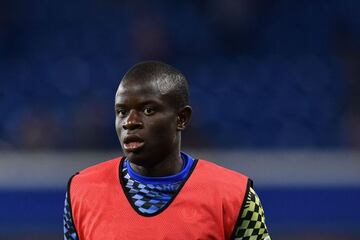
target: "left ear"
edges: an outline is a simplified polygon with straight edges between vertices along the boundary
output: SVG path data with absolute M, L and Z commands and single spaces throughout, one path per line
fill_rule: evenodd
M 178 131 L 182 131 L 186 128 L 190 121 L 192 113 L 192 109 L 189 105 L 185 105 L 187 106 L 181 108 L 178 112 L 177 117 L 177 129 Z

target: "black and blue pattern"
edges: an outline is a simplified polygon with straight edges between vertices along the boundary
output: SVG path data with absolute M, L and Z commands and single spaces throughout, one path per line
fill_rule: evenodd
M 123 167 L 122 172 L 125 188 L 134 205 L 141 213 L 148 214 L 153 214 L 157 212 L 163 208 L 172 198 L 176 193 L 182 182 L 169 183 L 165 184 L 144 184 L 133 178 L 129 175 L 126 164 L 124 164 Z
M 66 193 L 64 207 L 63 223 L 64 229 L 64 240 L 77 240 L 79 239 L 76 232 L 74 224 L 72 218 L 71 209 L 69 203 L 68 193 Z

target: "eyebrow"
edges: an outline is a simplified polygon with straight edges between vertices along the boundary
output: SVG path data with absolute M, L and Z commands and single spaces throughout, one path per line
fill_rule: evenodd
M 115 107 L 121 107 L 125 105 L 123 104 L 117 103 L 116 102 Z
M 159 105 L 161 104 L 157 101 L 151 100 L 145 100 L 147 101 L 140 102 L 140 104 L 145 105 L 151 104 L 155 104 Z M 126 105 L 127 104 L 121 103 L 117 103 L 116 102 L 115 107 L 122 107 Z

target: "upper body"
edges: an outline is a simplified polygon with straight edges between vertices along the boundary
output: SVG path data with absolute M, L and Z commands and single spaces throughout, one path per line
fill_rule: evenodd
M 70 181 L 65 203 L 64 230 L 65 239 L 91 239 L 96 236 L 102 236 L 108 239 L 132 239 L 136 236 L 152 239 L 180 239 L 191 236 L 186 239 L 270 239 L 264 220 L 264 216 L 260 202 L 247 177 L 202 160 L 195 160 L 190 156 L 180 152 L 181 142 L 181 133 L 187 126 L 190 120 L 192 110 L 188 102 L 188 87 L 185 77 L 176 69 L 161 62 L 144 62 L 136 65 L 127 72 L 121 82 L 115 96 L 115 124 L 120 143 L 126 158 L 109 161 L 82 171 Z M 143 233 L 151 227 L 151 232 Z M 123 186 L 120 192 L 118 185 Z

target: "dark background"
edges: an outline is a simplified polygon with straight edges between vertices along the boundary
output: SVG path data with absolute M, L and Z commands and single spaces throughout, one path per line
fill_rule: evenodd
M 190 82 L 192 104 L 195 110 L 192 126 L 187 133 L 184 144 L 193 147 L 240 148 L 333 148 L 358 149 L 360 145 L 360 83 L 359 79 L 360 37 L 360 3 L 356 1 L 273 1 L 264 0 L 154 1 L 46 1 L 42 0 L 26 1 L 1 1 L 0 10 L 0 108 L 0 149 L 110 149 L 119 148 L 114 129 L 113 101 L 116 88 L 125 71 L 139 61 L 153 59 L 164 61 L 182 70 Z

